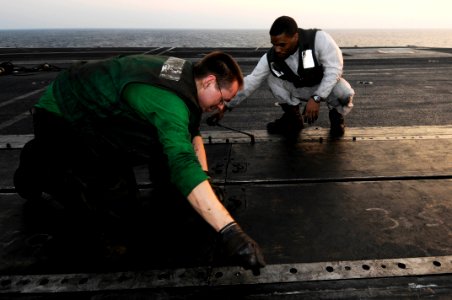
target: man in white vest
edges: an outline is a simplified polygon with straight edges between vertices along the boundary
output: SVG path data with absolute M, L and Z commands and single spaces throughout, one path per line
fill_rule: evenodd
M 303 127 L 304 121 L 311 123 L 318 119 L 320 103 L 325 102 L 329 109 L 330 129 L 331 136 L 338 137 L 344 134 L 345 127 L 344 116 L 350 112 L 353 106 L 352 100 L 354 95 L 354 91 L 348 82 L 342 78 L 343 66 L 343 59 L 341 51 L 330 35 L 323 31 L 316 29 L 301 29 L 291 17 L 283 16 L 276 19 L 270 29 L 271 42 L 273 46 L 259 61 L 253 72 L 244 78 L 244 88 L 220 111 L 211 117 L 216 121 L 222 118 L 225 111 L 236 106 L 249 96 L 266 80 L 272 93 L 277 99 L 284 112 L 281 118 L 267 124 L 267 131 L 271 133 L 290 135 L 299 133 Z M 305 103 L 304 111 L 300 113 L 300 103 Z

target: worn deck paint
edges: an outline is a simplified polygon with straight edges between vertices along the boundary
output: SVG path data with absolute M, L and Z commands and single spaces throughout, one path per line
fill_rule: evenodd
M 450 152 L 452 140 L 451 107 L 452 58 L 450 49 L 406 48 L 344 48 L 345 76 L 356 90 L 355 108 L 347 119 L 348 130 L 342 139 L 329 139 L 327 114 L 323 105 L 318 123 L 305 129 L 295 140 L 265 133 L 265 124 L 282 114 L 265 84 L 243 104 L 225 117 L 221 124 L 253 134 L 256 144 L 250 144 L 250 136 L 203 124 L 202 130 L 214 182 L 226 189 L 225 205 L 248 233 L 262 246 L 268 265 L 258 277 L 240 268 L 229 266 L 214 245 L 215 235 L 179 198 L 167 199 L 154 194 L 152 183 L 147 180 L 145 168 L 137 168 L 144 208 L 136 223 L 123 233 L 124 239 L 94 231 L 69 215 L 56 204 L 44 207 L 26 203 L 14 193 L 12 178 L 22 145 L 32 137 L 31 118 L 25 114 L 49 82 L 56 76 L 57 72 L 35 72 L 0 77 L 1 114 L 0 119 L 0 255 L 0 300 L 18 292 L 18 297 L 40 293 L 73 297 L 95 295 L 101 299 L 119 295 L 133 297 L 148 295 L 171 298 L 222 295 L 290 298 L 291 294 L 306 297 L 401 297 L 448 295 L 452 293 L 450 282 L 452 246 L 452 158 Z M 195 60 L 213 49 L 154 48 L 145 49 L 0 49 L 0 60 L 10 60 L 19 65 L 29 66 L 46 62 L 64 67 L 77 60 L 87 60 L 127 53 L 162 53 Z M 246 75 L 266 49 L 229 49 L 223 49 L 236 56 Z M 166 215 L 181 206 L 178 222 L 169 223 Z

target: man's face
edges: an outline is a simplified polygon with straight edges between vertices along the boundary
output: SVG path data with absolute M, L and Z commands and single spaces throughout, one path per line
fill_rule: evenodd
M 229 102 L 237 93 L 239 89 L 239 85 L 237 81 L 234 81 L 229 88 L 223 86 L 219 86 L 216 77 L 213 75 L 208 75 L 202 82 L 202 88 L 198 92 L 198 96 L 199 104 L 203 112 L 210 112 L 219 109 L 223 109 L 225 102 Z
M 296 33 L 292 36 L 288 35 L 284 33 L 276 36 L 271 36 L 271 42 L 274 47 L 275 53 L 278 58 L 282 59 L 286 59 L 296 51 L 298 44 L 298 33 Z

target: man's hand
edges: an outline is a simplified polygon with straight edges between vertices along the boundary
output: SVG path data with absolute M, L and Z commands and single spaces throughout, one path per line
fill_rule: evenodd
M 245 233 L 236 222 L 231 222 L 222 229 L 219 232 L 222 244 L 227 255 L 233 258 L 240 265 L 246 269 L 251 269 L 254 274 L 259 274 L 259 270 L 265 266 L 265 261 L 258 244 Z
M 206 123 L 210 126 L 215 126 L 224 116 L 224 114 L 227 109 L 227 108 L 225 105 L 223 108 L 218 110 L 213 114 L 206 119 Z
M 318 119 L 320 104 L 315 102 L 314 99 L 310 98 L 305 107 L 305 109 L 303 115 L 308 124 L 311 124 Z

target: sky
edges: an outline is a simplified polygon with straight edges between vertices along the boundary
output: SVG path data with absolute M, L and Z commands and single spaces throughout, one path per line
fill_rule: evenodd
M 300 27 L 311 28 L 348 29 L 427 28 L 445 28 L 452 29 L 452 0 L 280 0 L 3 0 L 1 7 L 0 29 L 80 28 L 146 28 L 157 29 L 168 28 L 199 29 L 268 29 L 276 18 L 282 15 L 292 16 Z

